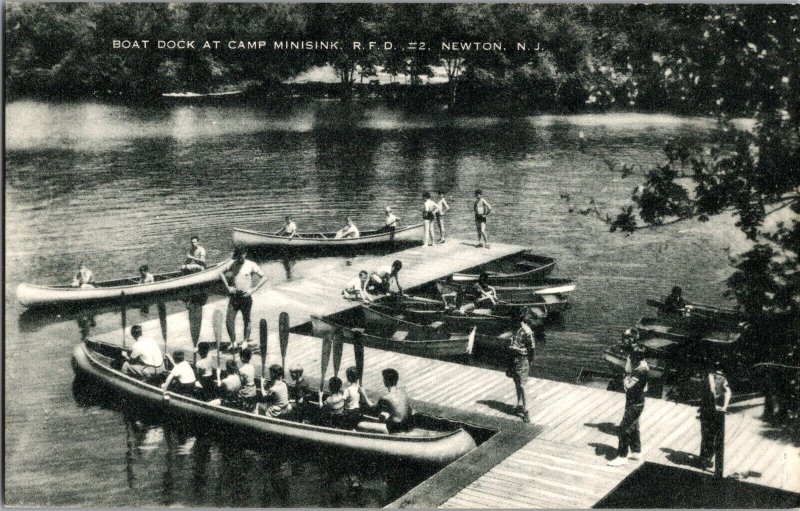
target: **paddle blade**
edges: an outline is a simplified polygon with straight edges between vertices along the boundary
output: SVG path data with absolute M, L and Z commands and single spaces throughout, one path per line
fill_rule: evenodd
M 341 336 L 339 332 L 337 332 L 333 335 L 332 344 L 333 362 L 334 376 L 338 376 L 339 368 L 340 370 L 343 348 L 343 341 Z
M 127 319 L 126 314 L 125 294 L 123 290 L 120 295 L 121 317 L 122 339 L 123 348 L 125 347 L 126 341 Z
M 224 319 L 223 312 L 217 308 L 213 313 L 212 322 L 216 346 L 217 356 L 217 366 L 218 370 L 221 366 L 220 361 L 220 345 L 222 336 L 222 332 L 224 327 Z M 219 380 L 219 373 L 218 378 Z
M 157 305 L 158 312 L 161 329 L 162 337 L 166 343 L 167 340 L 167 318 L 166 307 L 164 302 L 158 302 Z
M 262 381 L 265 376 L 266 370 L 266 363 L 268 335 L 268 327 L 266 319 L 261 319 L 259 323 L 259 345 L 261 354 L 262 372 Z
M 477 327 L 473 327 L 473 328 L 469 336 L 467 348 L 467 354 L 472 354 L 473 350 Z
M 325 377 L 332 349 L 332 345 L 331 334 L 328 334 L 323 337 L 321 351 L 321 366 L 320 387 L 320 391 L 324 390 Z
M 286 355 L 288 350 L 289 336 L 289 315 L 285 312 L 281 312 L 279 316 L 279 340 L 281 353 L 282 365 L 286 366 L 285 363 Z
M 361 332 L 356 331 L 355 336 L 353 342 L 354 352 L 354 356 L 359 379 L 359 386 L 361 383 L 363 378 L 364 364 L 364 348 L 362 336 Z

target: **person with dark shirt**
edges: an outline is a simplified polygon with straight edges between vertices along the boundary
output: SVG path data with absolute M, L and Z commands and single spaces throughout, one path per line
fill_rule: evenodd
M 413 428 L 413 412 L 406 392 L 398 387 L 399 375 L 395 369 L 387 368 L 382 371 L 384 383 L 388 391 L 374 404 L 370 401 L 363 388 L 359 389 L 362 397 L 368 409 L 378 415 L 383 424 L 377 425 L 376 432 L 386 432 L 391 433 L 407 431 Z
M 699 461 L 701 468 L 709 468 L 713 466 L 712 459 L 719 453 L 724 442 L 724 419 L 731 396 L 731 390 L 727 380 L 718 362 L 714 369 L 707 372 L 704 379 L 699 414 L 701 429 L 701 443 Z
M 627 464 L 628 458 L 635 460 L 641 459 L 641 444 L 639 422 L 645 403 L 645 394 L 647 387 L 649 368 L 644 357 L 644 349 L 638 345 L 633 347 L 630 357 L 632 371 L 624 376 L 623 384 L 626 395 L 625 409 L 623 417 L 618 429 L 619 444 L 617 451 L 617 457 L 607 463 L 611 466 L 621 466 Z
M 670 295 L 666 297 L 663 303 L 662 310 L 664 313 L 679 315 L 683 314 L 686 304 L 682 296 L 682 288 L 678 286 L 674 286 L 671 291 Z
M 515 385 L 517 404 L 514 410 L 515 415 L 520 416 L 525 423 L 530 422 L 529 412 L 527 408 L 527 401 L 525 393 L 525 386 L 534 360 L 535 340 L 533 327 L 536 321 L 534 314 L 529 310 L 515 314 L 519 326 L 510 338 L 508 346 L 508 366 L 506 374 L 511 377 Z

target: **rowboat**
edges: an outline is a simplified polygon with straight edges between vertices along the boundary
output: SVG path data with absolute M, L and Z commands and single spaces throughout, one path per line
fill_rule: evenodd
M 415 422 L 420 426 L 407 432 L 390 434 L 355 430 L 346 430 L 313 424 L 269 417 L 208 403 L 198 399 L 162 389 L 129 376 L 114 368 L 115 362 L 121 355 L 122 347 L 86 340 L 74 348 L 73 365 L 76 375 L 107 387 L 124 398 L 137 401 L 165 417 L 177 417 L 211 431 L 235 431 L 239 433 L 279 439 L 289 445 L 301 444 L 317 448 L 341 450 L 373 458 L 389 456 L 403 461 L 438 466 L 446 465 L 474 449 L 476 445 L 472 437 L 461 428 L 433 417 L 419 416 Z
M 478 335 L 499 334 L 509 330 L 514 323 L 514 314 L 517 312 L 509 309 L 495 311 L 491 308 L 477 308 L 463 313 L 454 307 L 445 307 L 442 302 L 435 302 L 429 304 L 399 303 L 390 303 L 370 304 L 369 309 L 394 317 L 399 317 L 409 322 L 424 325 L 436 325 L 440 323 L 446 331 L 468 331 L 474 327 Z M 476 343 L 480 344 L 477 338 Z
M 324 233 L 302 233 L 292 237 L 280 236 L 275 234 L 237 228 L 233 228 L 233 241 L 235 246 L 251 248 L 262 247 L 279 247 L 284 248 L 291 247 L 295 248 L 324 247 L 328 248 L 358 246 L 358 247 L 391 244 L 401 242 L 405 243 L 414 241 L 422 243 L 423 223 L 400 227 L 392 231 L 377 230 L 361 232 L 358 238 L 336 238 L 336 232 Z
M 658 314 L 660 318 L 666 317 L 671 318 L 691 318 L 699 322 L 704 321 L 710 324 L 715 324 L 723 328 L 736 328 L 742 320 L 742 314 L 737 310 L 709 305 L 687 302 L 683 308 L 678 311 L 668 310 L 664 302 L 660 300 L 648 299 L 647 304 L 658 309 Z
M 25 283 L 20 284 L 16 290 L 17 299 L 25 307 L 38 307 L 58 305 L 71 305 L 120 299 L 123 293 L 126 300 L 162 294 L 199 287 L 218 281 L 222 273 L 232 264 L 233 260 L 227 259 L 201 271 L 187 274 L 181 271 L 169 272 L 155 275 L 155 281 L 151 283 L 138 283 L 139 277 L 131 277 L 112 280 L 93 282 L 94 288 L 80 288 L 67 285 L 47 286 Z
M 433 357 L 452 357 L 465 355 L 471 352 L 474 341 L 474 330 L 471 334 L 461 335 L 448 335 L 443 332 L 437 332 L 434 338 L 426 338 L 427 330 L 423 329 L 417 329 L 410 331 L 398 329 L 392 331 L 380 327 L 378 332 L 373 332 L 364 326 L 363 320 L 352 324 L 346 324 L 329 319 L 311 315 L 313 334 L 318 337 L 337 335 L 345 342 L 359 342 L 367 347 L 413 355 Z
M 548 276 L 555 267 L 556 260 L 550 257 L 534 254 L 530 251 L 525 251 L 512 257 L 501 259 L 484 267 L 491 283 L 501 283 L 518 279 L 540 279 Z M 479 273 L 454 273 L 450 279 L 457 282 L 468 282 L 477 281 Z

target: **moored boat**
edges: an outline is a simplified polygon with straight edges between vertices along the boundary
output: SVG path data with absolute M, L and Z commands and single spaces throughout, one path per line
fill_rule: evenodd
M 443 328 L 449 331 L 468 331 L 476 327 L 478 336 L 503 333 L 511 328 L 514 322 L 513 315 L 516 311 L 508 309 L 496 312 L 490 308 L 475 309 L 464 312 L 452 307 L 446 307 L 441 302 L 430 304 L 416 304 L 411 302 L 403 304 L 404 303 L 370 304 L 369 308 L 389 316 L 400 317 L 406 321 L 422 325 L 429 325 L 441 323 Z
M 416 422 L 424 427 L 415 428 L 407 432 L 391 434 L 339 429 L 325 426 L 269 417 L 208 403 L 198 399 L 169 391 L 164 391 L 158 385 L 149 384 L 126 375 L 112 366 L 122 351 L 121 347 L 91 341 L 87 341 L 75 347 L 73 354 L 73 366 L 77 375 L 88 378 L 94 383 L 100 383 L 128 399 L 134 399 L 165 415 L 192 421 L 211 430 L 223 430 L 234 427 L 237 432 L 281 439 L 285 442 L 304 444 L 319 448 L 338 449 L 376 458 L 388 456 L 409 462 L 441 466 L 452 462 L 475 448 L 475 441 L 465 430 L 446 422 L 430 417 L 421 417 Z
M 187 274 L 181 271 L 156 274 L 154 282 L 148 283 L 138 283 L 138 277 L 132 277 L 93 282 L 94 288 L 82 288 L 65 285 L 48 286 L 25 283 L 20 284 L 16 290 L 17 298 L 20 303 L 27 307 L 38 307 L 98 302 L 109 300 L 120 299 L 123 293 L 126 299 L 138 298 L 168 293 L 197 287 L 210 284 L 219 280 L 221 274 L 232 264 L 233 260 L 229 259 L 211 266 L 201 271 Z
M 576 287 L 573 281 L 566 279 L 554 279 L 548 278 L 537 284 L 492 286 L 495 290 L 498 301 L 504 304 L 514 305 L 545 306 L 548 312 L 561 312 L 568 308 L 568 293 L 574 291 Z M 477 295 L 471 288 L 472 284 L 440 280 L 436 282 L 437 289 L 443 298 L 455 297 L 457 306 L 460 302 L 473 300 Z
M 621 371 L 625 371 L 628 353 L 620 346 L 618 345 L 604 351 L 604 359 L 616 369 Z M 665 360 L 651 353 L 644 355 L 649 368 L 649 378 L 658 379 L 663 378 L 666 372 L 664 365 Z
M 741 329 L 737 327 L 726 328 L 713 321 L 709 321 L 705 318 L 674 316 L 676 317 L 663 317 L 657 318 L 643 317 L 637 322 L 636 326 L 643 338 L 652 337 L 662 337 L 682 342 L 698 340 L 721 345 L 732 344 L 740 338 Z
M 323 318 L 311 315 L 314 336 L 323 337 L 336 334 L 345 342 L 359 342 L 368 347 L 418 356 L 441 357 L 452 357 L 464 355 L 470 353 L 474 342 L 474 333 L 462 335 L 453 335 L 437 332 L 434 338 L 426 338 L 427 331 L 423 329 L 416 329 L 412 331 L 397 329 L 391 331 L 381 328 L 379 333 L 374 333 L 360 324 L 344 324 L 328 318 Z
M 518 279 L 527 279 L 531 280 L 545 278 L 551 273 L 556 264 L 556 259 L 549 257 L 535 254 L 530 251 L 526 251 L 508 258 L 501 259 L 483 267 L 489 278 L 490 284 L 501 283 Z M 457 282 L 467 282 L 478 281 L 479 273 L 468 273 L 454 273 L 450 279 Z
M 262 247 L 298 248 L 325 247 L 332 248 L 356 246 L 363 247 L 399 243 L 422 242 L 423 223 L 403 227 L 399 227 L 393 231 L 377 230 L 361 232 L 358 238 L 336 238 L 336 232 L 322 233 L 301 233 L 292 237 L 276 235 L 277 234 L 237 228 L 233 228 L 233 241 L 235 246 L 253 248 Z

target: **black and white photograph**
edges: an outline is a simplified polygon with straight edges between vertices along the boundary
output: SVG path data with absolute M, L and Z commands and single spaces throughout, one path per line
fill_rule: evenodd
M 800 11 L 795 3 L 222 3 L 7 1 L 3 4 L 4 166 L 3 506 L 22 508 L 339 508 L 485 509 L 800 508 Z

